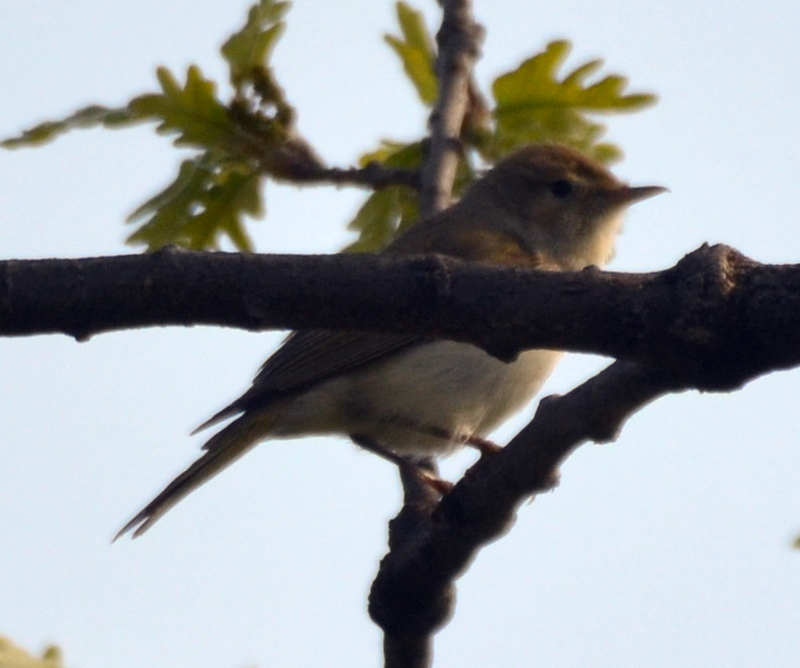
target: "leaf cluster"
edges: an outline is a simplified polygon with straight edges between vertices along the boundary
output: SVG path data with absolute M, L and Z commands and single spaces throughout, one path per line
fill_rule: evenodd
M 152 251 L 172 243 L 195 249 L 214 249 L 226 237 L 238 250 L 252 250 L 246 221 L 264 216 L 263 181 L 268 178 L 300 183 L 325 181 L 326 169 L 309 144 L 295 130 L 296 115 L 268 62 L 284 29 L 289 2 L 260 0 L 251 7 L 243 27 L 222 44 L 221 53 L 228 66 L 232 97 L 223 103 L 214 84 L 196 66 L 189 66 L 184 83 L 165 67 L 156 70 L 160 91 L 135 97 L 123 107 L 88 106 L 59 121 L 45 122 L 0 143 L 5 149 L 44 144 L 67 131 L 98 126 L 117 128 L 153 121 L 159 133 L 172 136 L 175 145 L 196 150 L 192 156 L 182 162 L 174 181 L 131 213 L 127 221 L 136 227 L 126 240 Z M 656 101 L 652 94 L 626 94 L 627 79 L 616 74 L 598 76 L 603 61 L 590 60 L 561 75 L 572 44 L 559 39 L 492 81 L 490 103 L 472 82 L 469 108 L 461 137 L 463 150 L 455 187 L 456 195 L 474 179 L 480 166 L 491 163 L 518 146 L 534 142 L 556 142 L 572 146 L 605 164 L 621 158 L 621 149 L 601 139 L 607 129 L 595 116 L 641 110 Z M 347 226 L 358 236 L 346 251 L 359 252 L 380 250 L 418 217 L 417 193 L 408 186 L 384 181 L 375 187 Z M 421 13 L 402 0 L 396 3 L 399 35 L 384 34 L 384 39 L 397 56 L 422 105 L 432 108 L 438 96 L 437 48 Z M 361 167 L 376 163 L 390 169 L 419 170 L 425 158 L 426 138 L 403 142 L 387 140 L 358 159 Z
M 280 179 L 299 178 L 322 167 L 321 162 L 294 130 L 295 114 L 268 65 L 269 55 L 286 26 L 283 20 L 290 3 L 262 0 L 250 8 L 245 25 L 222 45 L 221 52 L 228 65 L 233 95 L 228 104 L 220 100 L 216 83 L 206 78 L 197 66 L 189 66 L 184 84 L 166 67 L 156 70 L 160 91 L 135 97 L 125 107 L 113 108 L 96 105 L 79 110 L 63 120 L 44 123 L 0 143 L 0 147 L 11 148 L 43 144 L 67 131 L 98 126 L 117 128 L 145 122 L 155 122 L 157 133 L 173 136 L 175 146 L 197 149 L 194 155 L 182 163 L 174 181 L 135 210 L 127 220 L 137 228 L 126 238 L 129 243 L 143 245 L 151 251 L 172 243 L 195 249 L 218 248 L 222 237 L 227 237 L 238 250 L 252 250 L 252 243 L 246 231 L 245 219 L 261 217 L 264 211 L 262 180 L 267 175 Z

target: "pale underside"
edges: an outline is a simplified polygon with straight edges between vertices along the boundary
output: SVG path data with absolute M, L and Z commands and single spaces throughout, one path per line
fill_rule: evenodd
M 320 383 L 303 393 L 275 401 L 267 410 L 243 416 L 256 439 L 296 437 L 317 434 L 358 434 L 400 454 L 444 454 L 468 436 L 484 436 L 530 401 L 550 374 L 562 355 L 556 351 L 535 350 L 523 352 L 515 362 L 504 363 L 472 345 L 448 341 L 435 341 L 412 347 L 399 354 Z M 452 440 L 429 434 L 432 429 L 454 435 Z

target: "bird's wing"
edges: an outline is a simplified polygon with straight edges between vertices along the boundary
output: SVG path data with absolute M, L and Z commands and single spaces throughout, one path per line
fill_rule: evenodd
M 281 346 L 262 366 L 248 391 L 197 428 L 194 433 L 238 413 L 264 405 L 283 395 L 303 390 L 329 378 L 343 374 L 396 353 L 411 346 L 425 344 L 428 340 L 415 335 L 316 330 L 305 330 L 291 333 Z M 525 239 L 512 229 L 486 230 L 469 210 L 463 211 L 456 205 L 409 229 L 383 252 L 388 255 L 401 255 L 416 252 L 436 252 L 458 258 L 495 264 L 547 269 L 547 265 L 542 256 L 526 247 Z M 458 234 L 453 233 L 452 226 L 458 222 L 466 222 Z M 426 235 L 422 241 L 419 235 Z
M 414 335 L 317 330 L 304 330 L 291 333 L 281 346 L 262 366 L 248 391 L 197 428 L 193 434 L 235 414 L 269 401 L 275 397 L 307 388 L 327 379 L 353 370 L 396 353 L 410 346 L 424 344 L 427 340 Z
M 263 364 L 254 381 L 254 385 L 270 391 L 290 391 L 304 387 L 335 375 L 339 375 L 396 352 L 413 344 L 425 341 L 416 335 L 398 334 L 382 334 L 362 332 L 316 330 L 304 330 L 291 333 L 279 349 Z

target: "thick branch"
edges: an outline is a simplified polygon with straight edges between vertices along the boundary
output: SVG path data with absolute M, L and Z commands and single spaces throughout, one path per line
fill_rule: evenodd
M 418 593 L 409 596 L 399 581 L 395 581 L 381 593 L 379 585 L 373 584 L 373 592 L 370 596 L 370 613 L 373 619 L 384 631 L 384 646 L 385 668 L 426 668 L 431 665 L 433 656 L 433 631 L 448 621 L 455 607 L 455 586 L 452 580 L 448 582 L 438 582 L 434 588 L 422 585 L 427 595 Z M 403 507 L 399 513 L 389 524 L 389 542 L 390 554 L 382 562 L 381 573 L 387 561 L 390 572 L 393 563 L 407 563 L 415 558 L 418 546 L 429 536 L 433 527 L 433 515 L 440 501 L 439 495 L 418 476 L 401 468 L 401 477 L 404 493 Z M 375 583 L 382 579 L 380 573 Z M 416 583 L 418 590 L 421 584 Z
M 164 250 L 156 254 L 69 260 L 11 260 L 0 263 L 0 335 L 24 335 L 61 332 L 82 339 L 101 332 L 147 326 L 207 324 L 257 330 L 276 328 L 334 328 L 415 333 L 473 342 L 507 360 L 523 349 L 541 347 L 595 353 L 660 367 L 702 389 L 733 389 L 756 375 L 800 364 L 800 265 L 761 265 L 724 246 L 702 247 L 667 271 L 645 274 L 620 274 L 594 270 L 565 274 L 487 266 L 439 256 L 396 258 L 381 256 L 272 256 Z

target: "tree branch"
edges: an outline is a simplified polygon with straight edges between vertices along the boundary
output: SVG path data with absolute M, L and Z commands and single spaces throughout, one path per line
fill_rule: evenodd
M 441 256 L 394 257 L 361 255 L 295 256 L 192 252 L 170 248 L 153 254 L 80 259 L 0 261 L 0 335 L 64 333 L 82 340 L 100 332 L 149 326 L 206 324 L 254 330 L 312 328 L 401 332 L 473 342 L 503 359 L 512 359 L 521 349 L 548 348 L 594 353 L 665 369 L 701 389 L 732 389 L 760 374 L 800 364 L 800 265 L 762 265 L 725 246 L 702 247 L 665 272 L 626 274 L 590 270 L 574 273 L 556 273 L 469 263 Z
M 296 185 L 312 184 L 351 185 L 362 186 L 377 190 L 384 187 L 394 185 L 403 185 L 416 190 L 420 190 L 421 186 L 420 174 L 418 170 L 414 170 L 390 167 L 378 162 L 371 162 L 361 168 L 346 168 L 326 167 L 319 165 L 309 165 L 297 169 L 289 174 L 276 174 L 275 170 L 265 170 L 265 172 L 276 178 L 286 180 Z
M 443 18 L 441 27 L 437 34 L 438 54 L 436 65 L 439 93 L 436 104 L 429 119 L 430 138 L 428 155 L 423 169 L 420 202 L 421 217 L 426 217 L 448 206 L 459 157 L 461 129 L 469 103 L 469 87 L 474 62 L 479 54 L 484 31 L 474 20 L 470 0 L 442 0 Z

